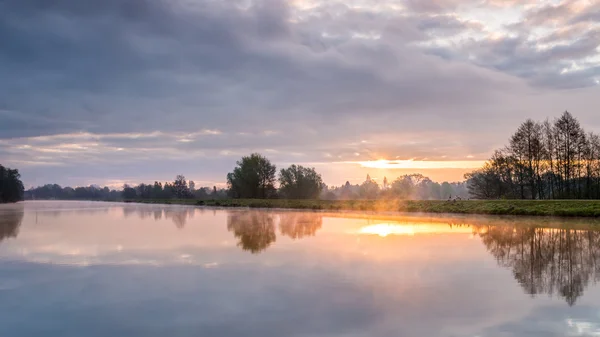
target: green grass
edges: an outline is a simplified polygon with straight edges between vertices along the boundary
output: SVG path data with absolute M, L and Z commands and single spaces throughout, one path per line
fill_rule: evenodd
M 319 200 L 249 199 L 205 200 L 183 199 L 171 199 L 169 200 L 129 200 L 125 202 L 132 202 L 162 204 L 173 204 L 224 207 L 275 208 L 327 210 L 378 211 L 444 213 L 473 214 L 516 215 L 539 216 L 584 217 L 600 217 L 600 201 L 592 200 L 475 200 L 453 201 L 379 200 Z

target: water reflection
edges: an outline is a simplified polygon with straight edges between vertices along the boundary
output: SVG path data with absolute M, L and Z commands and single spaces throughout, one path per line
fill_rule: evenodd
M 593 285 L 599 278 L 600 226 L 590 226 L 590 220 L 429 215 L 392 215 L 377 213 L 309 212 L 235 209 L 212 209 L 197 207 L 96 203 L 33 202 L 22 207 L 0 205 L 0 292 L 0 336 L 247 336 L 251 337 L 306 336 L 395 336 L 418 337 L 497 336 L 600 336 L 600 288 Z
M 339 213 L 301 212 L 285 211 L 273 212 L 258 210 L 220 210 L 222 235 L 235 238 L 238 247 L 253 254 L 263 253 L 277 242 L 278 236 L 300 241 L 317 235 L 324 226 L 324 218 L 333 219 L 337 218 L 346 225 L 359 224 L 350 231 L 343 231 L 344 235 L 369 235 L 379 244 L 393 241 L 394 236 L 407 236 L 411 237 L 460 233 L 478 239 L 501 267 L 511 270 L 513 276 L 525 293 L 535 296 L 542 294 L 559 297 L 572 306 L 582 297 L 586 289 L 600 280 L 600 233 L 597 226 L 586 225 L 587 221 L 566 225 L 559 223 L 547 223 L 545 219 L 510 218 L 506 219 L 466 217 L 461 219 L 443 218 L 392 217 L 382 218 Z M 213 238 L 200 231 L 198 226 L 185 229 L 186 224 L 205 220 L 207 216 L 216 216 L 217 211 L 194 207 L 109 204 L 106 208 L 90 207 L 77 209 L 66 207 L 59 209 L 36 209 L 33 213 L 37 224 L 37 217 L 49 216 L 54 219 L 76 215 L 90 219 L 111 216 L 123 218 L 137 218 L 145 222 L 169 220 L 189 238 L 188 245 L 198 244 L 201 237 L 208 242 L 227 242 L 226 238 Z M 24 217 L 23 206 L 11 208 L 11 212 L 0 212 L 0 241 L 17 237 Z M 64 242 L 70 235 L 63 233 L 58 244 L 41 245 L 44 251 L 62 251 L 69 247 L 69 254 L 74 257 L 76 252 L 85 252 L 85 248 L 94 247 L 93 251 L 100 251 L 98 247 L 91 244 L 98 234 L 89 235 L 89 242 Z M 119 241 L 113 247 L 107 244 L 105 251 L 121 251 L 120 247 L 142 249 L 154 246 L 147 244 L 151 234 L 145 233 L 146 237 L 128 245 Z M 64 227 L 70 230 L 95 229 L 91 224 L 83 227 Z M 161 242 L 167 247 L 165 231 L 156 236 Z M 120 241 L 124 238 L 117 234 L 121 227 L 115 227 L 110 230 Z M 181 237 L 172 237 L 172 246 L 181 243 Z M 50 227 L 40 226 L 38 230 L 53 231 Z M 192 238 L 188 233 L 197 232 L 205 235 L 194 234 Z M 402 248 L 399 244 L 392 249 Z M 224 230 L 225 217 L 227 231 Z M 106 238 L 108 243 L 114 238 Z
M 527 293 L 532 295 L 543 294 L 553 295 L 558 294 L 565 299 L 568 304 L 572 306 L 582 294 L 591 281 L 595 282 L 600 279 L 600 231 L 582 230 L 509 226 L 474 226 L 474 232 L 477 232 L 490 253 L 495 257 L 499 265 L 512 269 L 515 278 Z
M 139 219 L 145 220 L 146 219 L 153 219 L 157 221 L 163 218 L 170 220 L 176 225 L 176 227 L 181 229 L 185 227 L 187 220 L 193 218 L 196 212 L 202 212 L 201 210 L 191 207 L 169 206 L 157 206 L 140 205 L 136 206 L 123 207 L 123 216 L 126 218 L 136 214 Z
M 59 218 L 62 216 L 68 216 L 73 214 L 78 215 L 95 215 L 108 214 L 112 209 L 119 210 L 125 219 L 134 216 L 142 220 L 152 219 L 158 221 L 164 218 L 172 221 L 176 227 L 181 229 L 185 227 L 187 220 L 193 218 L 196 212 L 204 212 L 201 210 L 190 207 L 142 205 L 127 205 L 123 207 L 115 207 L 74 209 L 48 209 L 50 210 L 40 209 L 36 210 L 36 216 L 41 217 L 46 217 Z
M 191 207 L 167 206 L 159 206 L 138 205 L 134 206 L 123 207 L 123 216 L 126 218 L 136 214 L 138 218 L 143 220 L 152 219 L 156 221 L 160 221 L 164 218 L 173 222 L 177 228 L 182 229 L 185 227 L 188 219 L 192 219 L 196 212 L 203 212 L 203 210 Z
M 192 208 L 186 208 L 184 209 L 165 209 L 163 212 L 165 219 L 169 219 L 174 223 L 177 228 L 182 229 L 184 228 L 188 218 L 193 218 L 195 210 Z M 156 219 L 156 214 L 154 214 L 154 215 Z
M 410 222 L 398 224 L 385 222 L 386 223 L 378 223 L 362 227 L 359 231 L 360 234 L 366 234 L 377 235 L 381 237 L 386 237 L 392 235 L 405 235 L 412 236 L 420 234 L 432 234 L 455 233 L 473 233 L 469 225 L 458 225 L 458 226 L 451 224 L 445 226 L 438 224 L 430 225 L 426 223 L 414 223 Z
M 24 215 L 23 207 L 15 208 L 15 209 L 8 212 L 4 212 L 0 209 L 0 242 L 6 239 L 11 238 L 16 238 L 18 234 Z
M 274 215 L 270 213 L 258 211 L 247 211 L 243 212 L 236 212 L 228 214 L 227 223 L 227 229 L 233 232 L 235 237 L 239 239 L 238 246 L 245 250 L 249 251 L 254 254 L 260 253 L 268 248 L 276 239 Z
M 554 223 L 557 228 L 543 228 L 526 224 L 509 224 L 504 221 L 498 221 L 500 225 L 482 225 L 466 223 L 456 223 L 449 221 L 446 226 L 441 223 L 397 223 L 383 222 L 360 227 L 359 234 L 378 235 L 383 238 L 392 235 L 406 235 L 456 233 L 470 233 L 481 240 L 487 250 L 496 260 L 499 266 L 512 270 L 513 276 L 527 294 L 534 296 L 542 294 L 562 297 L 570 306 L 574 305 L 591 282 L 595 284 L 600 278 L 600 232 L 594 226 L 583 226 L 587 229 L 560 228 L 568 226 Z
M 322 228 L 323 216 L 317 213 L 285 212 L 277 214 L 262 211 L 250 210 L 239 212 L 229 212 L 227 220 L 227 229 L 235 234 L 233 235 L 239 239 L 238 246 L 245 250 L 255 254 L 265 251 L 270 245 L 276 241 L 276 222 L 279 222 L 279 230 L 282 235 L 287 236 L 293 239 L 299 239 L 310 236 L 314 236 L 318 229 Z
M 314 236 L 318 230 L 322 227 L 323 220 L 323 216 L 317 213 L 288 212 L 280 214 L 280 233 L 293 239 L 298 239 L 310 236 Z

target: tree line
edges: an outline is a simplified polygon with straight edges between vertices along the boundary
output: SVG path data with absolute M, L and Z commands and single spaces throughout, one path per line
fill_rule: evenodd
M 315 199 L 338 200 L 367 199 L 409 199 L 432 200 L 469 197 L 466 183 L 438 183 L 420 174 L 403 175 L 390 182 L 385 177 L 380 185 L 368 175 L 363 183 L 357 184 L 346 183 L 341 186 L 327 187 L 320 174 L 313 168 L 304 167 L 300 165 L 292 165 L 277 172 L 277 167 L 265 157 L 256 153 L 240 158 L 232 172 L 227 174 L 227 188 L 207 187 L 197 187 L 195 182 L 180 174 L 171 182 L 155 182 L 151 184 L 142 183 L 135 186 L 125 184 L 121 190 L 117 190 L 95 185 L 84 187 L 62 187 L 56 184 L 50 184 L 30 189 L 25 192 L 25 199 L 32 200 L 38 199 L 43 200 L 95 200 L 110 201 L 129 200 L 206 199 L 268 199 L 272 198 L 293 199 Z
M 30 189 L 25 192 L 25 199 L 30 200 L 82 200 L 105 201 L 113 201 L 141 199 L 222 199 L 227 197 L 227 190 L 207 187 L 196 188 L 194 181 L 187 181 L 183 175 L 178 175 L 174 181 L 164 183 L 156 181 L 152 184 L 146 184 L 142 183 L 136 186 L 132 186 L 125 184 L 121 190 L 117 190 L 93 185 L 85 187 L 62 187 L 56 184 L 50 184 Z
M 201 187 L 197 188 L 195 182 L 191 180 L 187 181 L 184 175 L 177 175 L 173 182 L 167 182 L 163 183 L 156 181 L 152 184 L 141 184 L 134 186 L 124 185 L 122 193 L 122 198 L 127 200 L 136 199 L 222 199 L 227 198 L 227 191 L 224 189 L 220 189 L 215 186 L 211 188 L 207 187 Z
M 19 173 L 17 169 L 11 169 L 0 165 L 0 203 L 12 203 L 17 202 L 23 200 L 24 190 L 24 186 L 20 178 L 21 178 Z
M 347 181 L 343 186 L 328 188 L 322 196 L 323 199 L 336 200 L 377 199 L 394 199 L 417 200 L 445 200 L 458 198 L 463 199 L 469 198 L 466 183 L 458 182 L 445 182 L 441 183 L 435 182 L 421 174 L 409 174 L 401 176 L 390 182 L 385 177 L 380 185 L 368 175 L 363 183 L 359 184 L 351 184 Z
M 381 185 L 368 175 L 363 183 L 353 185 L 348 182 L 339 187 L 329 187 L 324 183 L 320 174 L 316 172 L 314 168 L 308 168 L 298 165 L 292 165 L 287 168 L 280 170 L 276 176 L 277 168 L 265 157 L 256 153 L 242 158 L 232 172 L 227 175 L 227 180 L 229 196 L 233 198 L 274 198 L 299 199 L 340 199 L 344 200 L 359 199 L 414 199 L 429 200 L 434 199 L 465 198 L 469 197 L 466 183 L 451 183 L 445 182 L 440 184 L 420 174 L 402 175 L 390 183 L 385 177 Z M 279 188 L 275 188 L 278 181 Z
M 278 180 L 276 177 L 276 166 L 270 162 L 267 158 L 259 154 L 255 153 L 242 158 L 232 172 L 226 175 L 229 196 L 233 198 L 266 199 L 279 197 L 291 199 L 317 199 L 325 187 L 321 175 L 316 172 L 314 168 L 307 168 L 302 166 L 292 165 L 289 168 L 280 170 Z M 277 180 L 279 183 L 279 190 L 275 186 Z
M 552 121 L 536 122 L 530 119 L 521 124 L 511 137 L 507 146 L 496 151 L 483 167 L 466 175 L 468 189 L 472 196 L 481 199 L 600 199 L 600 139 L 597 134 L 585 132 L 577 119 L 568 112 L 564 112 L 560 117 Z
M 81 200 L 104 201 L 116 201 L 121 199 L 121 192 L 107 187 L 100 187 L 95 185 L 91 185 L 86 187 L 63 187 L 57 184 L 46 184 L 26 191 L 24 197 L 27 200 Z

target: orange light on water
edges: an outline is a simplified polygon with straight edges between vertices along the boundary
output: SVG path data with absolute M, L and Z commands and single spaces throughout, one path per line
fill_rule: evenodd
M 472 229 L 469 227 L 452 227 L 447 225 L 437 224 L 403 224 L 382 223 L 378 224 L 370 225 L 359 228 L 358 234 L 373 235 L 377 235 L 381 237 L 386 237 L 392 235 L 404 235 L 413 236 L 417 234 L 429 234 L 452 233 L 472 234 Z
M 378 235 L 382 237 L 385 237 L 389 235 L 413 235 L 415 234 L 414 230 L 412 226 L 405 226 L 390 224 L 378 224 L 362 227 L 359 231 L 360 234 L 365 234 Z

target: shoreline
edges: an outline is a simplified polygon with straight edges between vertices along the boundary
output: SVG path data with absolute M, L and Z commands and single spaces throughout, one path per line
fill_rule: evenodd
M 121 201 L 127 203 L 158 204 L 166 204 L 234 208 L 271 208 L 305 210 L 356 211 L 387 212 L 469 214 L 492 215 L 541 216 L 566 217 L 581 217 L 596 218 L 600 217 L 600 200 L 462 200 L 452 201 L 430 200 L 300 200 L 278 199 L 234 199 L 212 200 L 182 199 L 131 199 Z

